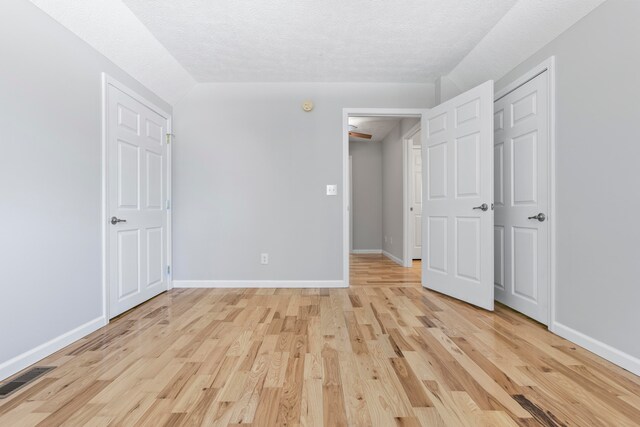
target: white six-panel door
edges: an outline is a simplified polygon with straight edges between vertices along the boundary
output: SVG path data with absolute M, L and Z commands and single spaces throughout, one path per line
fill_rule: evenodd
M 494 308 L 493 245 L 493 211 L 491 207 L 493 200 L 493 81 L 489 81 L 432 109 L 422 118 L 423 182 L 423 245 L 422 282 L 424 286 L 489 310 Z
M 422 151 L 420 145 L 415 145 L 415 141 L 420 141 L 421 133 L 419 130 L 412 138 L 413 146 L 411 150 L 410 169 L 410 219 L 411 223 L 410 227 L 412 247 L 411 245 L 412 259 L 422 259 L 422 165 Z
M 495 102 L 494 128 L 495 200 L 495 294 L 497 300 L 544 324 L 548 324 L 549 273 L 548 256 L 549 223 L 547 218 L 549 205 L 548 176 L 549 141 L 548 136 L 548 71 L 543 73 Z
M 143 302 L 167 289 L 167 232 L 166 223 L 167 165 L 166 131 L 167 119 L 111 84 L 107 84 L 107 100 L 106 137 L 108 161 L 107 199 L 109 311 L 109 317 L 113 317 Z

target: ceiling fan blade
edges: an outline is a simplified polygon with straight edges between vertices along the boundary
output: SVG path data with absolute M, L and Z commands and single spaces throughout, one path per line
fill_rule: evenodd
M 358 137 L 356 138 L 371 139 L 373 135 L 361 133 L 357 132 L 350 131 L 349 134 L 349 136 Z

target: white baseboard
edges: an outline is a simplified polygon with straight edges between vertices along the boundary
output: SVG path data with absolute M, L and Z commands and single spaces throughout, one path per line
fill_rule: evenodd
M 386 251 L 382 251 L 382 254 L 396 263 L 404 267 L 404 262 L 400 259 L 390 253 Z
M 173 287 L 176 288 L 345 288 L 349 285 L 342 280 L 328 281 L 305 281 L 283 280 L 173 280 Z
M 554 333 L 590 351 L 615 364 L 635 374 L 640 376 L 640 359 L 624 352 L 565 325 L 555 322 L 550 329 Z
M 354 249 L 350 252 L 353 254 L 382 254 L 382 249 Z
M 108 321 L 103 317 L 99 317 L 84 324 L 55 338 L 15 357 L 7 361 L 0 363 L 0 380 L 3 380 L 63 348 L 102 327 L 106 325 Z

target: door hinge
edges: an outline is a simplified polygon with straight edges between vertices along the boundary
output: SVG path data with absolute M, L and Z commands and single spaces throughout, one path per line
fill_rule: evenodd
M 168 264 L 167 269 L 167 276 L 170 276 L 171 272 L 171 268 Z
M 167 199 L 166 202 L 166 210 L 170 210 L 171 208 L 171 203 L 169 199 Z
M 166 136 L 166 143 L 169 144 L 172 142 L 173 138 L 176 135 L 169 133 L 167 133 Z

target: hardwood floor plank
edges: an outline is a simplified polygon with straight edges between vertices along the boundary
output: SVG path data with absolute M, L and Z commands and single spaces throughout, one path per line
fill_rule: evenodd
M 280 387 L 268 387 L 263 389 L 262 393 L 261 393 L 257 409 L 255 415 L 255 420 L 260 423 L 267 426 L 277 425 L 276 422 L 279 412 L 281 389 Z
M 81 416 L 80 412 L 92 412 L 94 408 L 86 403 L 91 399 L 110 383 L 107 381 L 94 381 L 87 386 L 81 389 L 78 394 L 71 399 L 67 401 L 61 406 L 40 422 L 37 426 L 43 426 L 60 425 L 73 416 Z
M 410 402 L 413 407 L 432 407 L 433 405 L 429 398 L 427 396 L 420 381 L 418 380 L 413 371 L 408 364 L 403 358 L 391 358 L 391 364 Z
M 366 404 L 362 381 L 360 377 L 356 375 L 358 368 L 355 354 L 343 354 L 340 361 L 341 384 L 342 384 L 348 421 L 350 426 L 361 426 L 366 427 L 372 425 L 372 422 L 367 404 Z
M 323 399 L 323 387 L 321 379 L 312 378 L 310 379 L 305 379 L 303 386 L 303 392 L 301 406 L 301 412 L 300 425 L 307 427 L 324 426 L 324 415 L 323 408 L 324 404 Z
M 304 379 L 304 358 L 296 357 L 290 357 L 288 363 L 284 383 L 281 389 L 280 402 L 278 413 L 278 417 L 276 423 L 279 425 L 290 425 L 299 422 L 301 410 L 301 398 Z

